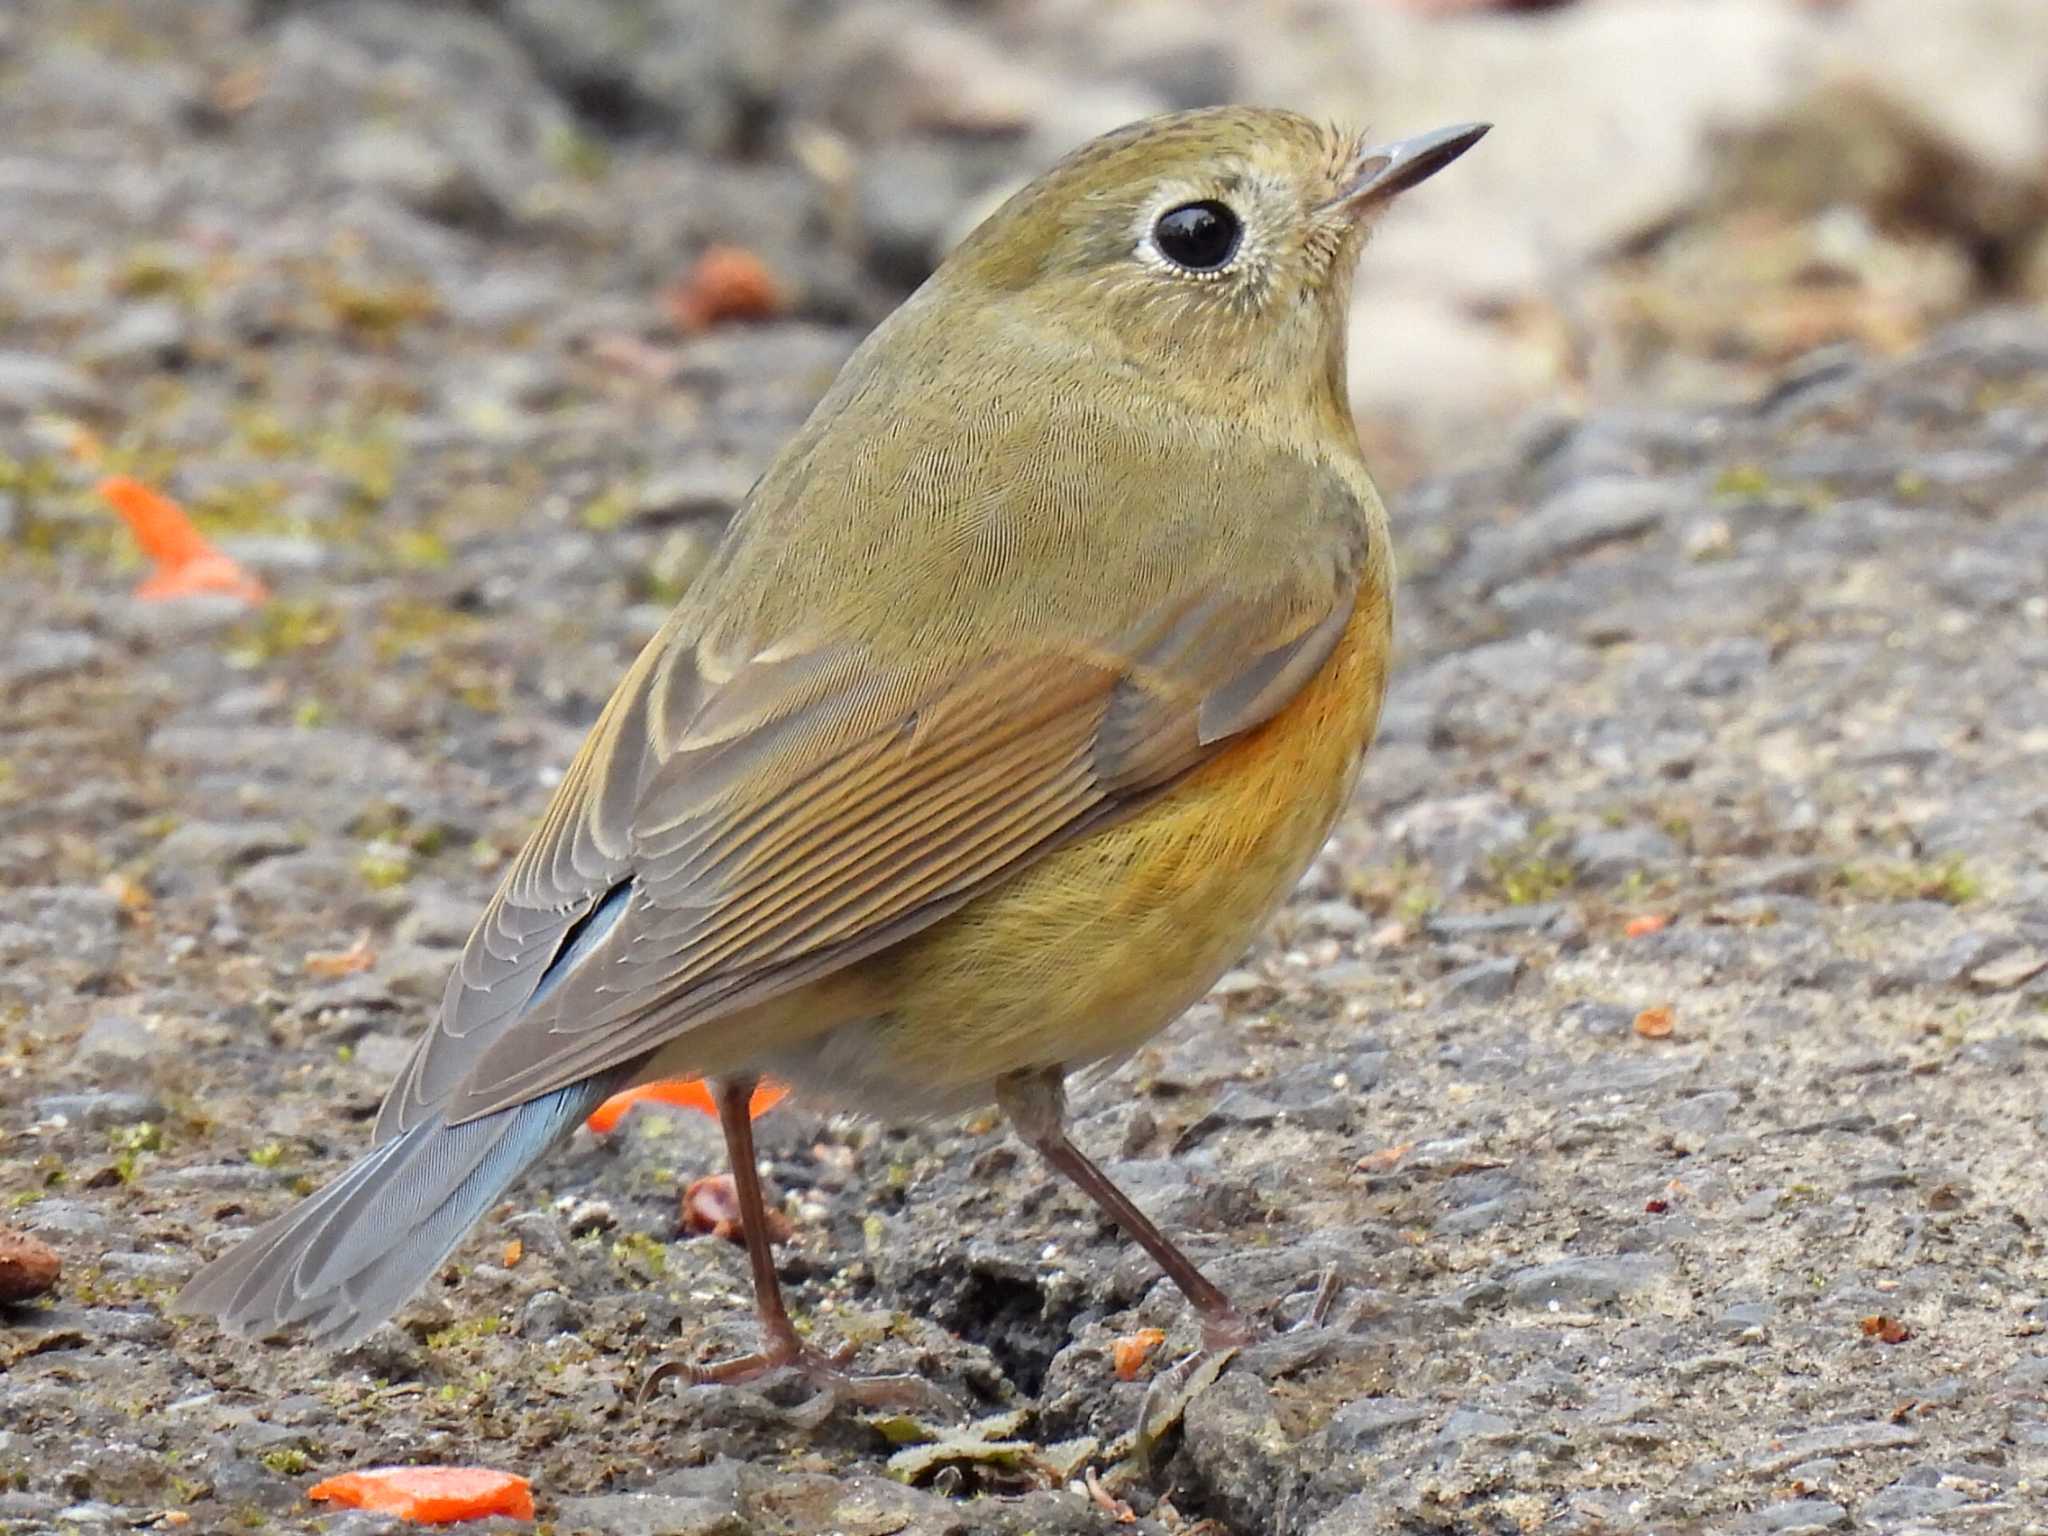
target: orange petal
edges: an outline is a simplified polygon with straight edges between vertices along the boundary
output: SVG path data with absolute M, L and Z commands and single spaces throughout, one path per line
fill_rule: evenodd
M 630 1088 L 605 1100 L 585 1122 L 593 1133 L 602 1134 L 611 1132 L 635 1105 L 648 1102 L 692 1109 L 715 1117 L 718 1109 L 708 1087 L 702 1079 L 664 1079 Z M 757 1085 L 750 1100 L 750 1117 L 757 1118 L 785 1098 L 788 1090 L 780 1084 L 765 1080 Z
M 324 1480 L 308 1490 L 308 1498 L 392 1515 L 420 1523 L 449 1523 L 500 1515 L 532 1520 L 535 1510 L 528 1480 L 518 1475 L 484 1468 L 452 1467 L 388 1467 L 344 1474 Z
M 1112 1358 L 1117 1379 L 1127 1382 L 1135 1380 L 1146 1359 L 1166 1338 L 1165 1331 L 1155 1328 L 1142 1328 L 1133 1334 L 1117 1338 L 1112 1344 Z
M 155 565 L 155 572 L 137 587 L 136 596 L 147 599 L 167 598 L 195 593 L 226 593 L 256 603 L 268 596 L 264 586 L 206 540 L 178 502 L 131 476 L 113 476 L 100 481 L 98 492 L 127 524 L 145 556 Z

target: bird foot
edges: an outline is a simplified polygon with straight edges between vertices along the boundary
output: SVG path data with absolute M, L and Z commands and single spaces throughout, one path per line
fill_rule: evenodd
M 793 1340 L 763 1350 L 702 1365 L 671 1360 L 655 1368 L 643 1382 L 637 1399 L 643 1404 L 651 1400 L 669 1380 L 679 1380 L 684 1386 L 749 1384 L 793 1369 L 818 1392 L 863 1408 L 920 1408 L 943 1396 L 934 1385 L 915 1375 L 855 1375 L 843 1369 L 855 1354 L 851 1344 L 831 1354 Z

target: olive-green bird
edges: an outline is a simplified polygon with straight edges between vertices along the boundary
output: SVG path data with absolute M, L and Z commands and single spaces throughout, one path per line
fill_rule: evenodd
M 1241 1315 L 1065 1136 L 1065 1074 L 1131 1051 L 1197 999 L 1244 950 L 1317 852 L 1353 787 L 1387 680 L 1392 575 L 1386 518 L 1361 456 L 1345 393 L 1347 314 L 1353 269 L 1375 214 L 1483 136 L 1470 124 L 1375 148 L 1289 112 L 1226 107 L 1143 121 L 1083 146 L 1006 202 L 867 340 L 745 501 L 713 562 L 626 674 L 469 940 L 432 1026 L 383 1104 L 372 1149 L 340 1177 L 201 1270 L 179 1302 L 245 1330 L 295 1325 L 336 1346 L 359 1339 L 413 1294 L 499 1194 L 605 1097 L 633 1083 L 688 1074 L 716 1079 L 764 1330 L 760 1353 L 685 1372 L 697 1380 L 740 1380 L 790 1364 L 840 1380 L 791 1328 L 767 1249 L 746 1101 L 763 1073 L 840 1107 L 880 1116 L 927 1116 L 996 1101 L 1020 1134 L 1151 1252 L 1199 1312 L 1211 1344 L 1244 1337 Z

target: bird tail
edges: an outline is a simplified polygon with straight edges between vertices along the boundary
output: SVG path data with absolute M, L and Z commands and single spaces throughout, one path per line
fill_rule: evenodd
M 332 1182 L 262 1227 L 236 1248 L 202 1268 L 178 1295 L 175 1311 L 216 1316 L 233 1331 L 259 1334 L 299 1325 L 309 1340 L 340 1349 L 358 1342 L 399 1308 L 442 1262 L 498 1196 L 593 1109 L 615 1085 L 615 1074 L 608 1074 L 454 1126 L 430 1118 L 377 1147 Z

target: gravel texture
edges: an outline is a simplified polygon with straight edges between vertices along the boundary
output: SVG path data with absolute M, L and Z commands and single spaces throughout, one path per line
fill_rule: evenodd
M 706 552 L 721 520 L 892 292 L 892 257 L 812 238 L 830 208 L 781 161 L 746 161 L 764 85 L 745 46 L 701 52 L 680 20 L 615 80 L 603 44 L 538 3 L 482 14 L 363 5 L 170 7 L 144 32 L 121 7 L 36 4 L 0 16 L 0 822 L 0 1229 L 0 1252 L 60 1258 L 53 1294 L 0 1311 L 0 1532 L 387 1530 L 303 1501 L 318 1475 L 394 1461 L 479 1461 L 527 1473 L 555 1532 L 1378 1536 L 1382 1533 L 2048 1532 L 2048 320 L 1986 312 L 1893 359 L 1818 352 L 1753 401 L 1717 410 L 1620 405 L 1504 427 L 1471 467 L 1405 489 L 1400 672 L 1356 805 L 1267 940 L 1181 1023 L 1109 1079 L 1076 1087 L 1077 1137 L 1245 1303 L 1284 1330 L 1331 1274 L 1331 1321 L 1185 1368 L 1195 1332 L 1175 1292 L 986 1117 L 921 1129 L 822 1120 L 791 1103 L 761 1121 L 765 1163 L 793 1227 L 781 1270 L 807 1326 L 945 1394 L 917 1414 L 858 1416 L 784 1386 L 634 1397 L 656 1362 L 728 1351 L 751 1337 L 741 1250 L 681 1231 L 678 1190 L 721 1160 L 708 1120 L 640 1111 L 610 1138 L 579 1136 L 487 1220 L 425 1297 L 349 1356 L 238 1342 L 161 1309 L 198 1260 L 348 1161 L 479 904 L 616 677 Z M 132 600 L 138 565 L 89 487 L 104 467 L 142 473 L 178 496 L 274 589 L 267 606 Z M 785 319 L 679 337 L 650 297 L 711 234 L 763 250 L 791 291 Z M 1122 1381 L 1115 1346 L 1154 1326 L 1167 1338 Z M 675 122 L 670 70 L 707 72 Z

